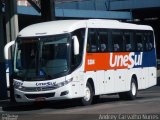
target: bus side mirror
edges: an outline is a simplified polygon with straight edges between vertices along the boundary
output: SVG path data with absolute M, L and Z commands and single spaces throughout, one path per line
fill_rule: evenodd
M 15 41 L 10 41 L 12 42 L 7 43 L 4 48 L 4 54 L 5 60 L 8 60 L 9 58 L 9 51 L 11 46 L 15 44 Z
M 79 42 L 77 36 L 74 36 L 72 37 L 73 41 L 73 45 L 74 49 L 73 47 L 74 51 L 74 55 L 78 55 L 79 53 Z
M 11 49 L 11 48 L 15 43 L 15 41 L 10 41 L 12 42 L 7 43 L 4 48 L 4 54 L 6 66 L 6 81 L 8 89 L 10 86 L 10 68 L 9 65 L 10 67 L 11 58 L 8 56 L 10 55 L 9 52 Z

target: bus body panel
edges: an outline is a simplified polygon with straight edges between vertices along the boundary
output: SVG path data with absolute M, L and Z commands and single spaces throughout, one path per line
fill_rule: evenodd
M 67 77 L 63 77 L 52 80 L 44 81 L 40 81 L 30 82 L 25 81 L 23 82 L 19 80 L 15 80 L 14 78 L 14 84 L 20 84 L 24 87 L 23 88 L 22 90 L 15 89 L 15 95 L 21 96 L 21 98 L 15 97 L 17 102 L 24 102 L 31 101 L 29 102 L 38 101 L 40 99 L 44 98 L 44 101 L 51 100 L 59 100 L 68 99 L 79 98 L 84 96 L 84 90 L 85 86 L 84 82 L 84 76 L 83 72 L 79 72 L 81 71 L 80 69 L 82 68 L 79 68 L 71 74 L 66 76 Z M 59 88 L 52 89 L 54 90 L 49 90 L 49 87 L 55 86 L 53 84 L 59 83 L 69 79 L 71 79 L 72 77 L 73 81 L 68 84 L 63 86 Z M 45 94 L 53 94 L 53 97 L 51 97 L 52 95 L 50 97 L 39 97 L 38 93 L 39 94 L 42 94 L 42 96 Z M 62 96 L 60 95 L 64 92 L 66 91 L 69 93 L 67 94 Z M 36 97 L 37 94 L 38 97 Z M 46 92 L 45 90 L 46 88 Z M 28 99 L 27 97 L 28 95 Z M 34 96 L 35 95 L 35 98 Z
M 134 32 L 138 30 L 143 31 L 153 31 L 153 29 L 149 26 L 132 24 L 128 23 L 123 23 L 118 21 L 112 20 L 64 20 L 60 21 L 57 21 L 42 23 L 30 26 L 22 30 L 19 34 L 20 37 L 34 37 L 56 35 L 58 34 L 69 33 L 81 28 L 85 28 L 84 44 L 82 56 L 82 61 L 80 65 L 69 74 L 52 80 L 38 81 L 25 81 L 22 83 L 22 80 L 18 80 L 14 79 L 15 84 L 22 84 L 22 86 L 28 88 L 26 87 L 34 88 L 35 86 L 35 91 L 26 92 L 25 90 L 14 89 L 15 95 L 19 95 L 16 99 L 17 102 L 31 102 L 40 100 L 44 99 L 45 100 L 55 100 L 66 99 L 81 98 L 85 96 L 85 88 L 88 81 L 91 80 L 93 81 L 94 93 L 96 95 L 125 92 L 130 90 L 131 79 L 135 75 L 137 79 L 138 88 L 139 90 L 148 88 L 152 86 L 156 85 L 156 64 L 155 43 L 152 50 L 147 52 L 143 51 L 135 52 L 137 51 L 123 52 L 116 52 L 112 51 L 106 52 L 96 52 L 90 53 L 87 51 L 88 43 L 89 29 L 93 28 L 97 30 L 101 29 L 105 29 L 111 32 L 113 28 L 113 30 L 129 30 Z M 74 79 L 69 83 L 56 89 L 43 91 L 43 87 L 46 87 L 48 90 L 50 86 L 54 86 L 59 83 L 70 79 Z M 33 99 L 26 98 L 26 94 L 29 94 Z M 43 97 L 45 94 L 50 96 L 50 97 Z M 50 93 L 54 95 L 52 97 Z M 67 94 L 62 96 L 61 94 Z M 22 98 L 17 98 L 20 96 Z M 42 94 L 42 97 L 39 96 Z

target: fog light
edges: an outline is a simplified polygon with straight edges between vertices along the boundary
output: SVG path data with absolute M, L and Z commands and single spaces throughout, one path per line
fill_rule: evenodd
M 62 94 L 59 96 L 63 96 L 68 94 L 69 92 L 70 91 L 65 91 L 60 93 Z

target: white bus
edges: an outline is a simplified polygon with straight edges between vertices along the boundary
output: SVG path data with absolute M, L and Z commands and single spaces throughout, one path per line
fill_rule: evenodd
M 105 94 L 118 93 L 121 99 L 128 99 L 132 100 L 136 98 L 137 92 L 139 90 L 148 88 L 152 86 L 156 85 L 156 55 L 154 35 L 153 30 L 150 26 L 125 23 L 114 20 L 106 20 L 92 19 L 90 20 L 63 20 L 34 24 L 23 29 L 19 34 L 16 40 L 6 45 L 5 50 L 5 57 L 8 58 L 8 50 L 11 45 L 15 44 L 12 79 L 13 83 L 10 85 L 13 90 L 14 97 L 17 102 L 27 102 L 42 101 L 59 100 L 79 98 L 83 105 L 90 105 L 95 97 Z

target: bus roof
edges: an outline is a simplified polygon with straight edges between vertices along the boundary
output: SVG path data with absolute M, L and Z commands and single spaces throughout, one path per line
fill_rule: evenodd
M 87 20 L 62 20 L 46 22 L 34 24 L 27 27 L 20 31 L 19 35 L 17 36 L 23 37 L 40 36 L 51 35 L 55 35 L 60 34 L 69 33 L 77 29 L 82 28 L 87 28 L 85 27 L 92 28 L 102 28 L 123 29 L 127 29 L 144 30 L 153 30 L 152 27 L 145 25 L 140 25 L 128 23 L 120 22 L 116 20 L 108 20 L 94 19 L 91 19 Z

